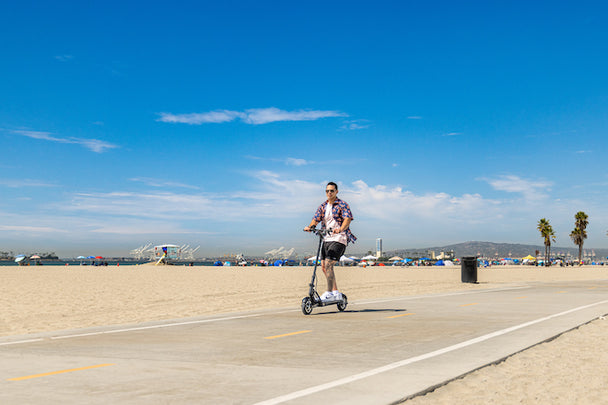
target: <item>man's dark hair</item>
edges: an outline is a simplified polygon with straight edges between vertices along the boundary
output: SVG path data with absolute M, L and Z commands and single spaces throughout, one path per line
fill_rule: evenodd
M 330 182 L 326 185 L 329 186 L 331 185 L 335 187 L 336 191 L 338 191 L 338 186 L 337 184 L 333 182 Z

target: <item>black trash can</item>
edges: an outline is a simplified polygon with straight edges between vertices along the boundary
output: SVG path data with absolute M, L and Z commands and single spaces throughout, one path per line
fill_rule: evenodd
M 477 283 L 477 257 L 461 257 L 461 281 L 468 283 Z

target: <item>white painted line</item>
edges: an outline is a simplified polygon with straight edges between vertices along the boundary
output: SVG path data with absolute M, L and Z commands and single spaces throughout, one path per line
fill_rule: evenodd
M 269 405 L 278 404 L 330 389 L 382 373 L 417 362 L 431 358 L 469 346 L 536 324 L 542 322 L 588 308 L 598 305 L 608 303 L 608 300 L 598 302 L 579 307 L 511 327 L 494 332 L 472 339 L 441 349 L 418 356 L 396 362 L 364 372 L 305 389 L 264 401 L 256 403 L 255 405 Z
M 92 332 L 50 337 L 51 340 L 67 339 L 71 338 L 93 336 L 142 330 L 155 329 L 192 324 L 199 324 L 222 321 L 255 317 L 263 316 L 269 314 L 276 314 L 292 312 L 299 312 L 299 309 L 289 310 L 273 311 L 269 311 L 261 313 L 237 316 L 181 322 L 170 323 L 147 326 Z M 473 294 L 487 292 L 491 292 L 530 288 L 525 286 L 523 287 L 512 287 L 499 289 L 479 290 L 468 291 L 431 295 L 405 297 L 389 298 L 380 300 L 362 301 L 358 301 L 350 303 L 352 305 L 361 305 L 377 303 L 427 298 L 444 297 L 449 296 Z M 38 339 L 30 339 L 4 343 L 0 343 L 0 346 L 20 344 L 41 341 L 45 339 L 40 338 Z
M 186 325 L 208 323 L 212 322 L 257 317 L 264 315 L 265 314 L 253 314 L 249 315 L 235 316 L 230 317 L 209 319 L 193 321 L 180 322 L 147 326 L 118 329 L 106 331 L 94 332 L 89 333 L 60 336 L 51 337 L 52 340 L 88 336 L 119 333 L 143 330 L 155 329 Z
M 396 297 L 384 299 L 374 300 L 363 300 L 354 302 L 351 304 L 357 305 L 379 303 L 397 301 L 411 300 L 427 298 L 433 298 L 454 296 L 484 293 L 506 291 L 524 289 L 532 288 L 529 286 L 522 286 L 518 287 L 511 287 L 495 289 L 482 290 L 462 291 L 450 293 L 424 295 L 404 297 Z
M 10 345 L 26 343 L 42 341 L 44 339 L 40 338 L 36 338 L 38 339 L 31 339 L 18 341 L 10 342 L 0 343 L 0 346 Z

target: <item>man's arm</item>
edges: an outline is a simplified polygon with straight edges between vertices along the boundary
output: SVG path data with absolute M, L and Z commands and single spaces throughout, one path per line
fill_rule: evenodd
M 309 232 L 319 223 L 313 219 L 310 224 L 310 225 L 304 228 L 304 232 L 305 231 Z
M 349 217 L 345 218 L 344 218 L 343 222 L 340 228 L 338 228 L 334 229 L 334 233 L 340 233 L 346 231 L 346 229 L 348 229 L 350 224 L 352 220 L 352 218 L 347 218 Z

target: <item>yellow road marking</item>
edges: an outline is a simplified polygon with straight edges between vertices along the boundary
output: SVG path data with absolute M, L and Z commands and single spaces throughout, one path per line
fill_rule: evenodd
M 266 337 L 263 339 L 274 339 L 279 338 L 296 335 L 306 333 L 312 332 L 312 330 L 305 330 L 301 331 L 294 332 L 278 335 Z
M 18 381 L 36 378 L 54 375 L 65 373 L 85 370 L 103 367 L 115 365 L 109 363 L 107 364 L 102 364 L 84 367 L 56 371 L 32 375 L 20 377 L 15 378 L 7 379 L 7 381 Z
M 459 305 L 462 307 L 469 306 L 478 305 L 478 303 L 469 303 L 471 304 L 467 304 Z
M 522 296 L 520 297 L 516 297 L 516 299 L 523 299 L 528 297 L 526 296 Z
M 387 317 L 388 319 L 402 317 L 412 315 L 414 315 L 414 313 L 404 313 L 406 314 L 401 314 Z

